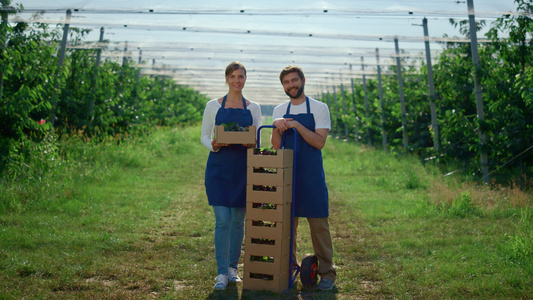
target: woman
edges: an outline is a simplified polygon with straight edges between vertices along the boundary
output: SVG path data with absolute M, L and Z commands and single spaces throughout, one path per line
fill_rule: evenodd
M 215 252 L 217 263 L 217 274 L 214 290 L 224 290 L 228 283 L 240 281 L 237 270 L 244 236 L 244 230 L 246 198 L 246 176 L 247 172 L 246 149 L 255 145 L 218 144 L 212 137 L 215 125 L 220 125 L 227 123 L 235 122 L 244 127 L 254 125 L 258 129 L 261 125 L 261 109 L 258 104 L 245 99 L 242 93 L 246 80 L 246 69 L 240 62 L 232 62 L 227 67 L 225 73 L 226 83 L 229 89 L 227 94 L 223 97 L 209 101 L 206 105 L 203 117 L 202 132 L 201 140 L 205 147 L 210 150 L 205 173 L 205 185 L 209 205 L 213 206 L 215 217 Z

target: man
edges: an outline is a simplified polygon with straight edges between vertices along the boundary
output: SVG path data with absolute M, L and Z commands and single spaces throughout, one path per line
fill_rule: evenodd
M 298 222 L 298 217 L 306 217 L 309 224 L 314 251 L 319 263 L 318 273 L 321 279 L 317 288 L 324 290 L 332 289 L 335 284 L 336 276 L 336 271 L 333 265 L 333 248 L 328 219 L 329 215 L 328 194 L 325 178 L 321 149 L 324 147 L 331 124 L 329 110 L 326 104 L 306 96 L 304 92 L 305 77 L 301 68 L 297 66 L 291 65 L 283 69 L 279 76 L 286 94 L 290 97 L 290 101 L 275 107 L 273 113 L 273 123 L 274 127 L 271 138 L 271 143 L 275 149 L 279 149 L 283 140 L 285 148 L 295 149 L 295 166 L 294 170 L 295 182 L 295 193 L 294 197 L 295 205 L 293 256 L 295 259 L 296 245 L 296 234 Z M 296 145 L 294 145 L 294 130 L 288 130 L 293 127 L 298 132 L 297 136 Z

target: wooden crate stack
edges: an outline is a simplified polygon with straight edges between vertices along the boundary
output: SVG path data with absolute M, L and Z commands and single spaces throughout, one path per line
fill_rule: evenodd
M 288 288 L 289 277 L 291 214 L 293 166 L 293 150 L 278 150 L 275 155 L 261 154 L 260 149 L 255 149 L 248 149 L 247 160 L 248 167 L 247 182 L 247 194 L 244 273 L 243 284 L 244 289 L 253 290 L 266 290 L 276 292 L 282 292 Z

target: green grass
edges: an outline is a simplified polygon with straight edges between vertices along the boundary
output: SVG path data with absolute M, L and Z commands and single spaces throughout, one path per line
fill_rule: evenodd
M 214 216 L 205 196 L 203 177 L 208 153 L 200 143 L 200 128 L 157 128 L 150 136 L 106 141 L 101 145 L 80 138 L 62 139 L 58 157 L 64 158 L 46 175 L 33 171 L 21 181 L 6 180 L 0 189 L 2 208 L 0 215 L 0 299 L 36 298 L 41 299 L 153 299 L 444 299 L 455 298 L 496 299 L 525 299 L 533 296 L 533 275 L 531 195 L 511 189 L 491 190 L 487 188 L 444 181 L 431 166 L 423 167 L 415 157 L 395 157 L 390 154 L 330 138 L 323 152 L 330 197 L 330 222 L 335 250 L 334 259 L 338 272 L 337 288 L 329 292 L 303 291 L 300 286 L 282 295 L 258 291 L 242 291 L 242 283 L 221 292 L 212 292 L 216 270 L 213 240 Z M 300 220 L 298 259 L 312 251 L 306 220 Z M 269 130 L 262 135 L 263 145 L 268 139 Z

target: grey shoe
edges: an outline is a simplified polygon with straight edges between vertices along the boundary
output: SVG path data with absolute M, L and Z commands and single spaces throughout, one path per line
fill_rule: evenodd
M 335 281 L 333 281 L 327 278 L 322 278 L 318 284 L 318 286 L 317 284 L 318 289 L 323 290 L 331 290 L 335 285 Z
M 225 290 L 228 283 L 228 276 L 225 274 L 221 274 L 216 277 L 216 281 L 217 281 L 214 287 L 215 290 Z
M 229 267 L 228 270 L 228 276 L 229 282 L 235 283 L 236 282 L 240 282 L 242 281 L 241 278 L 239 278 L 237 269 L 235 269 L 231 267 Z

